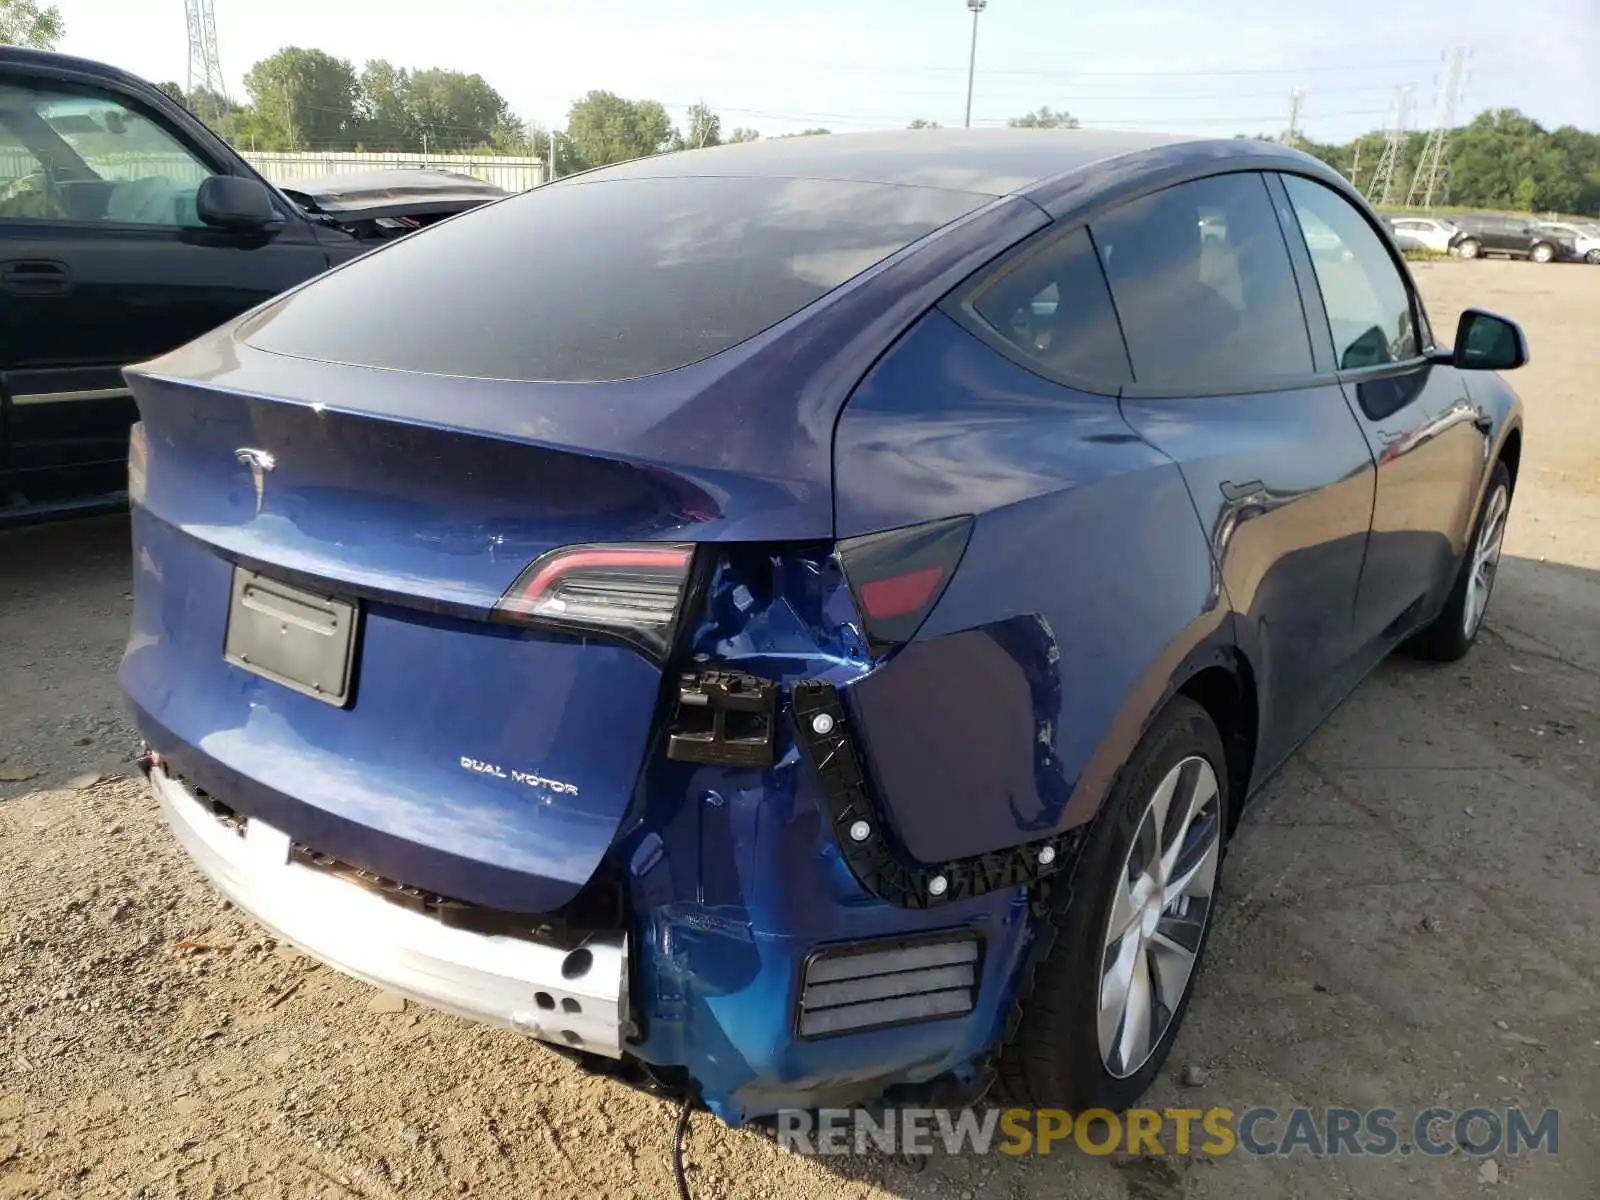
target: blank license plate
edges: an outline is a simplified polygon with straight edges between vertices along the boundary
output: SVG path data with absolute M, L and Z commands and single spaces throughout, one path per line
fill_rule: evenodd
M 358 610 L 353 603 L 292 585 L 236 566 L 233 576 L 225 652 L 227 662 L 337 707 L 349 701 Z

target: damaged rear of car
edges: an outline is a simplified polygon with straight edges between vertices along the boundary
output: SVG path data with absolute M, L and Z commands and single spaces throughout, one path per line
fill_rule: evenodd
M 429 168 L 397 169 L 339 173 L 297 180 L 281 185 L 280 190 L 309 215 L 337 228 L 362 241 L 383 241 L 398 237 L 511 194 L 502 188 L 467 174 Z
M 938 304 L 976 271 L 1050 222 L 999 165 L 924 181 L 852 179 L 849 161 L 793 171 L 766 146 L 691 168 L 676 156 L 575 177 L 386 246 L 129 375 L 141 412 L 131 460 L 136 612 L 120 677 L 146 741 L 152 787 L 183 844 L 220 889 L 278 934 L 358 977 L 457 1013 L 618 1060 L 691 1087 L 725 1120 L 864 1100 L 896 1088 L 983 1089 L 1052 933 L 1050 893 L 1179 658 L 1215 658 L 1226 635 L 1209 547 L 1176 465 L 1131 434 L 1111 401 L 1050 386 L 962 329 Z M 1111 556 L 1136 543 L 1149 552 L 1124 594 L 1101 585 Z M 1088 134 L 1075 153 L 1099 159 L 1126 147 Z

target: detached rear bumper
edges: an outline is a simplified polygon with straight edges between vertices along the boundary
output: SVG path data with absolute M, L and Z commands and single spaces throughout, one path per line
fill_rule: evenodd
M 489 935 L 448 927 L 428 915 L 403 909 L 353 883 L 291 861 L 289 836 L 256 819 L 230 826 L 158 763 L 150 770 L 151 787 L 172 829 L 198 867 L 229 900 L 281 937 L 348 975 L 444 1010 L 560 1044 L 615 1058 L 622 1054 L 627 1015 L 627 947 L 625 934 L 599 936 L 570 952 L 513 937 Z

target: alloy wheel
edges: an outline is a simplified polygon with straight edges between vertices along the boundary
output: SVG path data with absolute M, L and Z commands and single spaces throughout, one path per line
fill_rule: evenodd
M 1547 245 L 1541 244 L 1533 248 L 1532 255 L 1533 260 L 1538 263 L 1548 263 L 1554 256 L 1554 251 Z
M 1463 612 L 1463 629 L 1469 640 L 1475 633 L 1485 612 L 1497 569 L 1510 500 L 1504 486 L 1496 488 L 1487 501 L 1469 568 L 1466 601 Z
M 1220 789 L 1214 769 L 1206 758 L 1192 754 L 1173 767 L 1156 787 L 1142 812 L 1122 871 L 1117 875 L 1102 951 L 1097 1010 L 1100 1053 L 1107 1072 L 1118 1078 L 1128 1078 L 1144 1065 L 1168 1033 L 1194 971 L 1212 909 L 1222 838 Z

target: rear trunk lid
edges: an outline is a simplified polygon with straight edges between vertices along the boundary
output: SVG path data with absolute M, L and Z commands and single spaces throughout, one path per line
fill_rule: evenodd
M 529 628 L 492 620 L 497 604 L 530 565 L 558 547 L 597 542 L 674 543 L 726 521 L 703 481 L 662 466 L 278 399 L 238 395 L 145 375 L 133 377 L 142 415 L 143 481 L 135 512 L 136 590 L 134 626 L 121 677 L 151 744 L 180 772 L 224 804 L 285 829 L 314 850 L 438 895 L 515 911 L 546 912 L 567 902 L 591 876 L 625 815 L 653 722 L 662 677 L 660 656 L 616 639 L 559 628 Z M 294 630 L 296 615 L 316 617 L 292 597 L 352 606 L 350 694 L 321 697 L 272 674 L 265 652 L 240 662 L 238 587 L 257 572 L 267 584 L 288 585 L 267 612 Z

